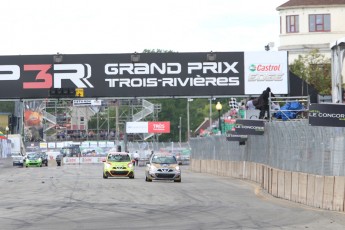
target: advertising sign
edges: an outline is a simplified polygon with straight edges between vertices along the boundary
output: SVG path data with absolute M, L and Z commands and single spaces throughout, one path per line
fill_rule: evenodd
M 73 100 L 73 106 L 101 106 L 102 104 L 102 100 Z
M 157 121 L 159 122 L 148 122 L 148 133 L 170 133 L 170 122 L 161 122 Z
M 264 125 L 265 125 L 263 120 L 242 119 L 237 119 L 233 129 L 226 132 L 226 140 L 229 141 L 236 141 L 243 142 L 247 140 L 248 139 L 248 135 L 263 135 L 264 133 Z
M 37 100 L 33 101 L 28 101 L 24 102 L 24 112 L 23 116 L 24 124 L 24 140 L 30 142 L 35 142 L 42 141 L 43 139 L 43 119 L 44 101 L 42 100 Z
M 288 66 L 287 53 L 286 51 L 272 52 L 262 51 L 264 52 L 245 52 L 245 59 L 244 68 L 245 77 L 245 94 L 253 95 L 257 94 L 259 95 L 269 86 L 274 94 L 288 94 Z
M 287 94 L 287 53 L 283 51 L 277 52 L 252 52 L 248 53 L 242 52 L 216 52 L 212 61 L 208 59 L 210 53 L 148 53 L 136 54 L 135 61 L 132 54 L 69 54 L 63 55 L 62 62 L 54 63 L 54 55 L 34 55 L 0 56 L 0 99 L 23 98 L 46 98 L 51 96 L 52 89 L 73 89 L 83 90 L 83 98 L 116 97 L 126 98 L 141 97 L 174 96 L 185 97 L 260 94 L 266 87 L 271 87 L 273 94 Z
M 227 131 L 226 136 L 226 140 L 229 141 L 237 141 L 242 142 L 247 140 L 248 136 L 246 135 L 239 135 L 235 133 L 237 132 L 233 131 Z
M 309 108 L 309 124 L 313 126 L 321 126 L 340 127 L 345 127 L 345 105 L 343 104 L 311 104 Z
M 166 121 L 156 121 L 154 122 L 127 122 L 126 125 L 126 133 L 170 133 L 170 122 Z
M 126 122 L 126 133 L 148 133 L 148 122 Z
M 242 119 L 238 119 L 237 121 L 236 119 L 235 132 L 238 135 L 263 135 L 264 133 L 264 121 L 262 120 L 254 120 L 248 119 L 250 120 Z

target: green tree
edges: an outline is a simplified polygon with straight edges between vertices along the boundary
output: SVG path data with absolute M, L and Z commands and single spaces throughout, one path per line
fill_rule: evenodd
M 312 86 L 321 94 L 327 95 L 331 94 L 331 59 L 327 58 L 322 54 L 320 54 L 318 49 L 314 49 L 305 55 L 299 55 L 297 59 L 289 66 L 291 72 L 298 76 Z
M 0 112 L 10 113 L 14 113 L 14 111 L 15 103 L 11 101 L 0 101 Z
M 179 141 L 179 128 L 180 116 L 181 118 L 181 139 L 184 143 L 187 139 L 188 133 L 187 104 L 187 98 L 180 98 L 178 99 L 159 99 L 149 100 L 151 103 L 160 104 L 162 109 L 158 116 L 160 121 L 170 121 L 171 132 L 167 134 L 163 134 L 159 137 L 159 141 L 166 142 L 172 141 L 177 142 Z M 189 110 L 190 130 L 194 131 L 198 128 L 201 123 L 206 119 L 204 118 L 209 118 L 210 112 L 210 100 L 203 98 L 197 98 L 190 102 L 189 103 Z M 222 113 L 229 111 L 228 98 L 222 98 L 218 100 L 212 100 L 212 114 L 211 114 L 213 122 L 218 119 L 218 113 L 216 110 L 216 103 L 219 101 L 223 106 Z

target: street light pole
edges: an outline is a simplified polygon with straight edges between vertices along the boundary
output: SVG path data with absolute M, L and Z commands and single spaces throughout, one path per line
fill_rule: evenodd
M 189 109 L 189 100 L 191 99 L 187 98 L 187 142 L 189 141 L 190 137 L 190 124 Z
M 219 120 L 219 129 L 220 133 L 222 133 L 221 124 L 221 120 L 220 113 L 222 109 L 222 104 L 221 106 L 220 102 L 217 102 L 216 109 L 218 110 Z
M 212 97 L 210 98 L 209 111 L 209 127 L 211 133 L 212 131 Z
M 181 145 L 181 115 L 179 118 L 179 142 Z
M 187 101 L 187 133 L 188 131 L 187 137 L 187 141 L 189 141 L 190 137 L 190 119 L 189 106 L 189 102 L 194 100 L 192 98 L 188 98 Z

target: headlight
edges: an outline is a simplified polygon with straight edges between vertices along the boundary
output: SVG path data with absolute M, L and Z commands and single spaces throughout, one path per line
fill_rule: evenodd
M 104 166 L 107 168 L 111 168 L 112 165 L 109 163 L 104 163 Z
M 149 169 L 151 171 L 153 171 L 157 169 L 155 166 L 151 165 Z
M 174 168 L 178 171 L 180 171 L 180 167 L 178 166 L 177 166 Z
M 128 165 L 128 168 L 132 168 L 133 166 L 133 164 L 132 163 L 128 163 L 127 167 Z

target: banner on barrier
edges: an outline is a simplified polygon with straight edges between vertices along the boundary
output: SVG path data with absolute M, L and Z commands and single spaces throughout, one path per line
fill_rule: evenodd
M 99 163 L 103 163 L 103 160 L 106 160 L 106 157 L 64 157 L 63 159 L 63 163 L 66 164 L 90 164 Z
M 262 120 L 255 120 L 247 119 L 249 120 L 243 119 L 239 119 L 237 120 L 236 121 L 235 130 L 235 134 L 240 135 L 263 135 L 264 133 L 264 121 Z
M 345 105 L 343 104 L 311 104 L 309 108 L 309 114 L 308 118 L 309 122 L 309 125 L 314 126 L 320 126 L 341 127 L 345 127 Z

